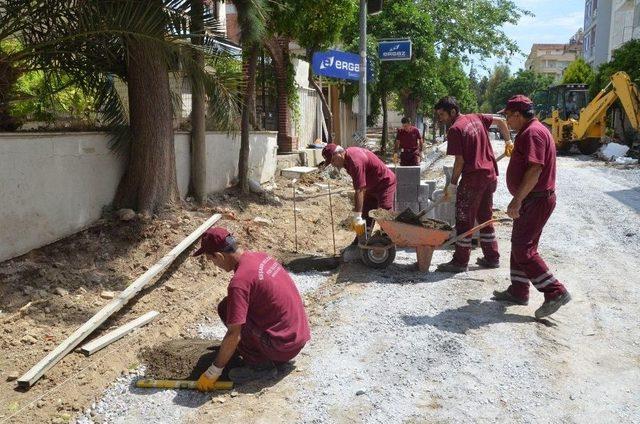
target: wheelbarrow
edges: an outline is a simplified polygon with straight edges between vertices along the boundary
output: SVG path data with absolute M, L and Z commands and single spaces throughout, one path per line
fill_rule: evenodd
M 374 268 L 386 268 L 394 261 L 396 253 L 396 247 L 412 247 L 416 249 L 418 267 L 421 272 L 428 272 L 434 250 L 445 248 L 470 235 L 490 224 L 501 222 L 509 222 L 511 219 L 491 219 L 479 225 L 460 235 L 452 236 L 453 230 L 446 222 L 430 219 L 422 226 L 395 221 L 397 213 L 379 209 L 369 211 L 369 216 L 375 220 L 375 224 L 371 229 L 371 234 L 359 243 L 362 261 L 368 266 Z

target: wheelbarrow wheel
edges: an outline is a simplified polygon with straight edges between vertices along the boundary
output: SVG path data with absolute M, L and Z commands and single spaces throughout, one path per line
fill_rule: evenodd
M 367 267 L 382 269 L 387 267 L 394 261 L 396 253 L 396 249 L 389 238 L 383 235 L 373 235 L 368 241 L 367 246 L 372 248 L 361 249 L 361 256 L 362 260 Z M 376 247 L 381 247 L 378 249 L 374 248 Z

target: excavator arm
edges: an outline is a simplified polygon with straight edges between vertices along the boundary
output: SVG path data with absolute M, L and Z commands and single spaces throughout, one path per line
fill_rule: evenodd
M 597 127 L 604 129 L 607 110 L 614 104 L 616 100 L 620 101 L 634 129 L 640 129 L 640 96 L 637 88 L 631 81 L 628 75 L 624 72 L 617 72 L 611 78 L 611 82 L 581 111 L 579 119 L 573 130 L 573 138 L 579 140 L 586 137 Z

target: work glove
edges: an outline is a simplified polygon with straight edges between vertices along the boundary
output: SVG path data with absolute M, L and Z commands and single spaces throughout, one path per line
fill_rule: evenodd
M 509 141 L 508 140 L 505 144 L 505 148 L 504 155 L 507 157 L 511 157 L 513 152 L 514 146 L 513 142 Z
M 352 218 L 351 221 L 351 227 L 354 232 L 358 235 L 363 235 L 366 230 L 366 221 L 362 218 L 361 213 L 362 212 L 353 212 Z
M 203 392 L 206 392 L 214 390 L 215 384 L 222 373 L 223 368 L 219 368 L 212 364 L 199 378 L 196 383 L 196 389 Z
M 399 162 L 398 153 L 394 153 L 393 155 L 393 159 L 392 160 L 394 164 L 395 166 L 396 164 L 396 167 Z
M 451 199 L 455 199 L 457 190 L 457 185 L 450 183 L 445 187 L 444 194 L 444 200 L 447 202 L 451 201 Z

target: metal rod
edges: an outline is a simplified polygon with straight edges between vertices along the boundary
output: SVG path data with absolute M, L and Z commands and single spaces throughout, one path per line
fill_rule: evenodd
M 328 185 L 330 211 L 331 223 L 332 232 L 333 244 L 333 251 L 335 257 L 336 255 L 336 248 L 335 233 L 334 220 L 332 202 L 331 191 L 330 180 L 327 180 L 327 187 Z
M 296 185 L 297 179 L 294 179 L 292 184 L 293 188 L 293 200 L 294 228 L 294 232 L 295 248 L 295 252 L 298 253 L 298 249 L 297 228 L 297 222 L 296 191 Z
M 367 19 L 367 0 L 360 0 L 359 21 L 359 43 L 360 65 L 359 95 L 358 97 L 359 105 L 358 109 L 359 115 L 358 130 L 364 140 L 366 140 L 366 131 L 367 125 L 366 121 L 367 107 L 367 74 L 366 69 L 367 65 L 366 60 L 367 46 L 366 41 Z

